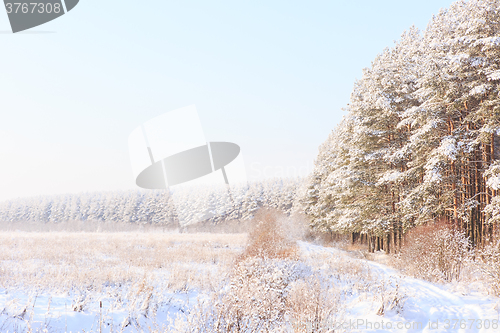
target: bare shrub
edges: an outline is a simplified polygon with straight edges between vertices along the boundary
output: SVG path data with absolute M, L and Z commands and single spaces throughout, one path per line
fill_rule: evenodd
M 300 263 L 290 260 L 250 257 L 237 264 L 230 282 L 230 287 L 227 294 L 222 298 L 223 310 L 229 319 L 230 326 L 240 329 L 244 328 L 248 331 L 252 331 L 256 328 L 260 328 L 265 331 L 274 329 L 283 325 L 287 311 L 287 298 L 291 287 L 291 283 L 303 277 L 304 266 Z
M 181 318 L 174 325 L 176 330 L 186 332 L 329 332 L 339 318 L 341 290 L 337 288 L 331 277 L 333 272 L 324 267 L 331 267 L 322 263 L 322 268 L 315 269 L 300 259 L 295 238 L 302 232 L 288 229 L 296 223 L 301 224 L 300 220 L 292 221 L 275 211 L 266 209 L 259 212 L 253 222 L 253 227 L 249 234 L 247 247 L 243 253 L 235 262 L 222 284 L 219 292 L 213 293 L 211 299 L 201 303 L 185 318 Z
M 300 263 L 296 261 L 255 257 L 248 257 L 237 262 L 225 284 L 221 285 L 221 290 L 212 294 L 211 299 L 201 303 L 185 318 L 180 318 L 174 324 L 175 330 L 183 332 L 267 332 L 274 331 L 285 325 L 287 312 L 289 305 L 287 299 L 290 292 L 292 283 L 302 277 L 303 271 Z
M 492 293 L 497 296 L 500 296 L 500 242 L 488 245 L 482 249 L 478 250 L 478 257 L 476 262 L 480 270 L 483 274 L 484 280 L 489 286 Z
M 461 277 L 463 266 L 470 257 L 469 252 L 469 242 L 464 233 L 441 225 L 428 225 L 418 227 L 411 231 L 407 236 L 404 244 L 396 260 L 396 264 L 407 274 L 433 282 L 450 282 L 454 280 L 459 281 Z
M 394 312 L 400 315 L 403 311 L 405 302 L 408 298 L 405 292 L 400 290 L 399 283 L 397 279 L 396 281 L 389 281 L 387 284 L 384 280 L 380 287 L 380 297 L 382 302 L 381 306 L 377 312 L 377 315 L 383 316 L 390 312 Z
M 285 230 L 285 222 L 287 218 L 284 214 L 272 209 L 261 209 L 256 215 L 253 221 L 253 225 L 248 236 L 248 244 L 245 251 L 240 259 L 248 257 L 255 257 L 275 259 L 298 259 L 298 248 L 296 244 L 296 239 L 294 239 L 293 234 Z
M 340 293 L 336 286 L 329 279 L 325 279 L 321 274 L 315 274 L 296 281 L 291 286 L 287 300 L 288 319 L 293 332 L 331 332 L 331 327 L 335 327 L 339 319 L 339 313 L 341 310 Z
M 219 292 L 214 293 L 209 301 L 200 305 L 187 319 L 178 321 L 176 329 L 191 332 L 246 332 L 269 331 L 278 329 L 284 325 L 289 308 L 288 297 L 293 282 L 303 278 L 307 268 L 303 263 L 299 261 L 298 248 L 293 238 L 285 229 L 286 217 L 276 211 L 267 209 L 257 213 L 253 221 L 253 225 L 249 233 L 247 247 L 235 262 Z

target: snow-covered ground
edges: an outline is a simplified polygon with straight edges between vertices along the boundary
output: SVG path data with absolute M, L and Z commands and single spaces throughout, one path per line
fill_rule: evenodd
M 477 295 L 463 295 L 448 291 L 447 286 L 430 283 L 422 280 L 406 277 L 397 271 L 384 265 L 375 262 L 362 259 L 353 259 L 367 265 L 375 278 L 375 283 L 386 289 L 386 294 L 389 298 L 382 301 L 381 297 L 367 297 L 361 294 L 346 298 L 346 315 L 341 324 L 355 332 L 500 332 L 500 323 L 499 319 L 500 307 L 500 299 L 496 298 Z M 333 248 L 327 248 L 307 243 L 300 242 L 301 248 L 305 255 L 313 253 L 326 253 L 351 261 L 346 252 Z M 386 308 L 383 315 L 377 314 L 383 302 Z
M 17 291 L 9 292 L 4 289 L 0 289 L 0 306 L 3 310 L 0 317 L 0 332 L 23 332 L 31 330 L 45 332 L 135 332 L 142 331 L 149 332 L 166 330 L 169 322 L 173 321 L 178 313 L 188 312 L 190 305 L 197 303 L 199 295 L 195 292 L 171 293 L 164 292 L 163 299 L 155 300 L 154 308 L 147 309 L 147 298 L 143 299 L 138 303 L 134 301 L 129 302 L 125 300 L 124 305 L 117 304 L 116 298 L 97 294 L 87 300 L 83 311 L 74 310 L 76 305 L 74 299 L 79 297 L 71 294 L 63 294 L 59 295 L 43 292 L 35 296 L 33 292 Z
M 499 332 L 500 299 L 471 293 L 465 295 L 450 291 L 449 286 L 434 284 L 404 276 L 395 270 L 379 263 L 354 257 L 347 252 L 335 248 L 325 247 L 299 241 L 301 269 L 307 270 L 307 274 L 319 274 L 329 279 L 336 288 L 338 307 L 335 314 L 321 324 L 324 331 L 367 332 Z M 174 321 L 187 319 L 190 312 L 196 311 L 200 300 L 209 300 L 222 278 L 213 282 L 213 287 L 202 287 L 198 284 L 189 285 L 193 277 L 187 277 L 186 288 L 170 287 L 163 282 L 168 278 L 168 272 L 159 268 L 156 272 L 148 272 L 148 278 L 132 283 L 105 283 L 101 285 L 88 284 L 84 287 L 79 286 L 63 291 L 41 286 L 23 284 L 0 288 L 0 332 L 141 332 L 158 332 L 173 331 Z M 188 255 L 185 259 L 185 265 L 196 267 L 201 275 L 218 268 L 209 262 L 192 262 Z M 0 275 L 6 274 L 13 263 L 3 260 L 0 266 Z M 222 248 L 220 235 L 217 241 L 210 245 L 217 249 Z M 236 253 L 241 252 L 240 242 L 232 243 Z M 305 325 L 305 331 L 313 328 Z M 185 241 L 182 246 L 190 247 Z M 224 275 L 222 267 L 219 274 Z

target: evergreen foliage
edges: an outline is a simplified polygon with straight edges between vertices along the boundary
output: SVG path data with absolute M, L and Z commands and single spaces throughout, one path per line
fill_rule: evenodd
M 313 227 L 334 232 L 362 234 L 388 250 L 398 250 L 402 235 L 414 226 L 437 220 L 445 220 L 456 228 L 465 232 L 473 245 L 483 245 L 492 241 L 500 215 L 500 200 L 497 195 L 500 184 L 499 140 L 500 128 L 500 2 L 491 0 L 458 1 L 433 17 L 428 26 L 422 33 L 412 26 L 393 47 L 383 51 L 363 73 L 362 78 L 355 83 L 350 103 L 345 109 L 348 113 L 320 149 L 313 174 L 309 181 L 309 190 L 304 200 L 306 213 L 311 217 Z

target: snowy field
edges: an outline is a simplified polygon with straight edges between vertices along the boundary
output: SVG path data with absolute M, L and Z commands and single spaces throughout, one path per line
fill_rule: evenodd
M 186 312 L 203 294 L 207 294 L 220 283 L 218 273 L 241 252 L 245 243 L 245 235 L 142 233 L 30 233 L 0 233 L 0 332 L 46 331 L 51 332 L 110 332 L 163 331 L 171 318 Z
M 335 248 L 321 246 L 301 241 L 297 242 L 297 256 L 281 259 L 240 258 L 248 242 L 245 234 L 112 233 L 15 233 L 0 233 L 0 332 L 208 332 L 217 322 L 218 332 L 256 331 L 301 332 L 499 332 L 500 300 L 471 291 L 457 293 L 451 285 L 438 285 L 403 276 L 394 269 Z M 240 315 L 237 319 L 239 327 L 231 326 L 234 311 L 248 311 L 250 316 Z M 274 321 L 254 326 L 257 320 Z M 232 303 L 220 306 L 220 301 Z

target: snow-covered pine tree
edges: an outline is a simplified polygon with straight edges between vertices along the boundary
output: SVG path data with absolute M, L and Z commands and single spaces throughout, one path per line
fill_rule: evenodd
M 393 48 L 384 50 L 364 72 L 362 78 L 355 84 L 346 118 L 337 128 L 335 143 L 325 145 L 331 154 L 320 152 L 308 194 L 306 212 L 313 218 L 313 226 L 330 229 L 339 232 L 359 232 L 384 238 L 381 246 L 397 248 L 400 234 L 415 225 L 445 218 L 457 228 L 465 230 L 473 244 L 482 245 L 492 240 L 499 214 L 495 211 L 500 207 L 497 197 L 498 142 L 497 137 L 500 127 L 499 96 L 500 62 L 500 2 L 489 0 L 459 1 L 434 17 L 422 36 L 412 27 Z

